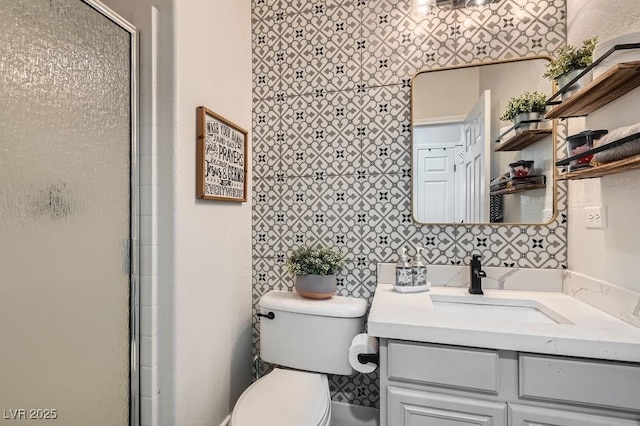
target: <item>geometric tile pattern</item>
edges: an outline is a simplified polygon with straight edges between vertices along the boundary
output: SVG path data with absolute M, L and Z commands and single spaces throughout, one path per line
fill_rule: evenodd
M 421 26 L 410 12 L 410 0 L 252 0 L 253 86 L 253 301 L 254 305 L 253 350 L 257 355 L 260 343 L 255 306 L 262 295 L 272 289 L 292 289 L 293 279 L 284 268 L 285 257 L 297 246 L 321 244 L 338 247 L 346 254 L 346 267 L 338 277 L 339 294 L 371 300 L 376 285 L 376 262 L 393 262 L 400 246 L 424 245 L 426 258 L 430 264 L 467 264 L 470 253 L 481 253 L 485 265 L 548 268 L 566 267 L 567 257 L 567 225 L 566 182 L 557 183 L 559 216 L 552 224 L 543 226 L 417 225 L 411 219 L 411 125 L 410 108 L 411 78 L 417 71 L 455 65 L 550 54 L 566 42 L 566 0 L 505 0 L 481 9 L 440 11 Z M 379 404 L 379 380 L 377 374 L 330 377 L 332 399 L 376 408 Z M 564 145 L 560 142 L 557 153 L 564 155 Z M 561 123 L 559 134 L 567 134 Z M 262 365 L 263 374 L 272 367 Z

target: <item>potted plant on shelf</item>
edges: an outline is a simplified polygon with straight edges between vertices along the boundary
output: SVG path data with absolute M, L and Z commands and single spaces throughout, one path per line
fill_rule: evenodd
M 326 299 L 331 297 L 336 291 L 336 279 L 335 275 L 344 265 L 343 255 L 336 249 L 326 248 L 317 248 L 303 247 L 293 251 L 291 255 L 287 260 L 287 268 L 290 273 L 295 276 L 295 285 L 296 291 L 304 297 L 314 299 Z
M 545 113 L 546 103 L 546 95 L 540 92 L 537 91 L 533 92 L 523 92 L 520 96 L 512 98 L 508 100 L 504 114 L 500 118 L 501 121 L 513 121 L 514 123 L 516 134 L 519 134 L 526 130 L 532 130 L 537 129 L 541 114 Z
M 579 48 L 571 45 L 563 46 L 556 51 L 556 59 L 550 61 L 547 65 L 547 70 L 543 76 L 548 79 L 557 81 L 559 88 L 562 88 L 584 71 L 584 69 L 593 63 L 593 53 L 598 41 L 598 37 L 594 37 L 583 41 L 582 47 Z M 571 96 L 591 81 L 592 77 L 591 72 L 576 82 L 569 90 L 562 95 L 562 101 Z

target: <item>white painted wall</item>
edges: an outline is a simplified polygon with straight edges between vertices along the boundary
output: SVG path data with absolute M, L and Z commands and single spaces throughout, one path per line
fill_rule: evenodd
M 157 310 L 143 311 L 141 321 L 145 322 L 145 314 L 157 315 L 159 338 L 159 357 L 154 368 L 148 370 L 153 379 L 144 391 L 159 395 L 152 421 L 143 424 L 180 425 L 219 425 L 230 412 L 237 398 L 251 381 L 251 203 L 229 203 L 195 200 L 195 182 L 196 106 L 204 105 L 246 129 L 251 130 L 252 109 L 250 1 L 230 2 L 223 0 L 103 0 L 107 5 L 135 24 L 136 18 L 152 5 L 158 9 L 157 87 L 142 90 L 154 90 L 157 95 L 157 128 L 144 130 L 157 132 L 158 144 L 151 167 L 159 189 L 157 198 L 142 201 L 152 204 L 158 212 L 156 253 L 147 253 L 149 258 L 158 257 L 158 265 L 147 265 L 157 276 Z
M 568 232 L 569 270 L 636 291 L 640 291 L 640 276 L 637 272 L 637 264 L 640 257 L 640 246 L 637 241 L 640 236 L 640 222 L 637 217 L 640 206 L 640 170 L 597 179 L 569 182 L 569 228 Z M 637 0 L 568 0 L 568 43 L 576 45 L 597 34 L 603 42 L 618 35 L 640 31 L 640 6 Z M 622 98 L 583 119 L 570 119 L 570 134 L 581 131 L 583 123 L 586 129 L 610 129 L 638 122 L 637 106 L 640 101 L 640 90 L 636 89 Z M 608 216 L 607 228 L 603 230 L 586 229 L 582 222 L 584 207 L 606 205 Z
M 473 108 L 480 92 L 479 85 L 479 67 L 452 69 L 445 72 L 427 72 L 418 74 L 413 83 L 413 119 L 417 121 L 450 116 L 465 115 Z
M 181 425 L 218 425 L 230 412 L 237 398 L 250 382 L 251 359 L 251 202 L 241 203 L 195 201 L 195 186 L 196 106 L 204 105 L 247 130 L 251 129 L 252 112 L 251 19 L 250 1 L 206 0 L 175 1 L 176 50 L 177 132 L 174 169 L 175 179 L 174 207 L 175 215 L 174 249 L 175 281 L 174 295 L 176 400 L 175 421 Z

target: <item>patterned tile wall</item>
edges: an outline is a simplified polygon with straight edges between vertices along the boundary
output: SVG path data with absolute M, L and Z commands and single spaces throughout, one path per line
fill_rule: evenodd
M 421 26 L 411 14 L 409 0 L 253 0 L 253 94 L 254 98 L 253 153 L 253 299 L 255 316 L 258 299 L 270 289 L 292 289 L 293 279 L 284 269 L 284 261 L 292 249 L 304 245 L 322 244 L 339 247 L 346 254 L 347 266 L 338 278 L 339 294 L 365 298 L 369 303 L 374 293 L 376 262 L 394 261 L 399 248 L 406 245 L 423 245 L 430 264 L 465 264 L 471 252 L 482 252 L 486 266 L 506 266 L 560 268 L 566 264 L 566 186 L 559 185 L 559 218 L 548 226 L 454 226 L 418 225 L 411 220 L 410 107 L 411 77 L 420 70 L 471 63 L 548 54 L 566 42 L 565 0 L 506 0 L 479 10 L 440 11 Z M 330 378 L 332 399 L 357 405 L 379 406 L 378 374 L 374 374 Z M 254 355 L 259 351 L 259 330 L 254 316 Z

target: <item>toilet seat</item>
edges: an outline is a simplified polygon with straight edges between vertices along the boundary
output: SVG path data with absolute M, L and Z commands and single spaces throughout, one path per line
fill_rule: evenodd
M 331 403 L 327 376 L 320 374 L 280 369 L 276 369 L 254 383 L 241 395 L 233 410 L 231 421 L 231 426 L 325 426 L 329 425 L 331 410 Z

